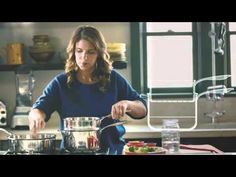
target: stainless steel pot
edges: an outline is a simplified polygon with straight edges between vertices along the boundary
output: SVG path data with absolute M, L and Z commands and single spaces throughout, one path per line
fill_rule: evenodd
M 124 124 L 127 121 L 121 121 L 110 124 L 107 125 L 101 128 L 101 122 L 106 118 L 108 118 L 112 115 L 108 115 L 101 118 L 97 117 L 69 117 L 64 119 L 64 130 L 61 130 L 62 136 L 63 136 L 64 146 L 65 149 L 73 153 L 78 152 L 95 152 L 99 150 L 100 148 L 100 137 L 102 133 L 102 131 L 110 127 L 114 127 L 115 126 Z
M 0 131 L 2 131 L 8 134 L 9 146 L 9 147 L 8 151 L 15 154 L 22 153 L 34 154 L 35 153 L 51 153 L 55 152 L 56 142 L 56 135 L 54 134 L 42 134 L 42 133 L 34 135 L 30 134 L 19 134 L 17 135 L 10 132 L 4 129 L 0 128 Z
M 98 117 L 68 117 L 64 119 L 64 130 L 96 130 L 99 128 L 103 120 L 107 118 L 111 118 L 111 114 L 104 116 L 100 118 Z
M 70 152 L 74 153 L 79 152 L 95 152 L 99 150 L 100 149 L 99 144 L 99 138 L 98 131 L 96 130 L 83 130 L 85 131 L 79 130 L 62 130 L 62 134 L 64 143 L 64 148 Z
M 68 117 L 64 119 L 64 130 L 75 130 L 80 131 L 91 130 L 95 130 L 99 128 L 100 124 L 100 119 L 97 117 Z

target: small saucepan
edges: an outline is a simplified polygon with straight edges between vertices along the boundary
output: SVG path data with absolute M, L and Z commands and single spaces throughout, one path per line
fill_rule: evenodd
M 9 143 L 9 147 L 8 151 L 14 154 L 18 154 L 25 153 L 29 154 L 40 153 L 51 153 L 55 152 L 56 142 L 56 135 L 54 134 L 40 133 L 35 135 L 31 134 L 14 134 L 2 128 L 0 128 L 0 131 L 2 131 L 9 135 L 8 138 Z

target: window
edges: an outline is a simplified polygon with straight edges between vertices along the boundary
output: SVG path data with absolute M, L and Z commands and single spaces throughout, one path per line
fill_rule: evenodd
M 147 84 L 148 88 L 158 88 L 187 87 L 191 87 L 193 82 L 193 69 L 192 42 L 193 44 L 191 30 L 192 32 L 191 23 L 147 23 L 147 60 Z M 154 30 L 158 31 L 150 34 Z M 190 32 L 185 34 L 183 31 Z M 177 31 L 182 32 L 180 35 Z
M 236 50 L 232 50 L 236 48 L 236 24 L 235 22 L 233 23 L 229 23 L 229 28 L 230 44 L 230 56 L 231 62 L 230 60 L 231 73 L 232 77 L 231 75 L 231 85 L 234 87 L 236 87 Z
M 192 41 L 192 28 L 191 23 L 155 23 L 151 22 L 146 24 L 147 56 L 147 88 L 162 88 L 185 87 L 191 87 L 193 82 L 193 70 Z
M 141 23 L 133 22 L 131 25 L 131 41 L 132 73 L 132 84 L 137 91 L 146 94 L 152 89 L 152 93 L 161 93 L 165 96 L 167 96 L 169 92 L 178 97 L 192 96 L 193 91 L 192 85 L 194 80 L 196 81 L 207 77 L 211 77 L 214 69 L 215 69 L 215 75 L 233 74 L 232 80 L 232 84 L 236 86 L 236 51 L 231 52 L 231 58 L 229 55 L 229 46 L 236 48 L 236 23 L 231 23 L 231 28 L 234 26 L 234 31 L 231 29 L 231 45 L 228 44 L 228 37 L 226 40 L 226 44 L 225 55 L 215 55 L 212 44 L 212 39 L 210 34 L 212 27 L 210 22 L 170 22 L 166 23 L 162 22 L 153 22 Z M 207 90 L 207 88 L 214 83 L 211 81 L 205 81 L 197 85 L 196 92 L 201 93 Z M 224 84 L 228 87 L 230 87 L 230 82 L 217 81 L 217 84 Z M 215 35 L 217 38 L 219 31 L 219 26 L 215 23 Z M 233 64 L 230 72 L 230 57 Z M 213 60 L 213 54 L 216 58 L 215 66 Z
M 159 91 L 168 93 L 170 89 L 174 88 L 178 90 L 178 92 L 186 92 L 186 88 L 192 89 L 193 79 L 194 79 L 193 56 L 193 26 L 191 22 L 178 22 L 180 23 L 172 22 L 165 23 L 159 22 L 149 22 L 147 23 L 143 23 L 142 26 L 143 31 L 141 33 L 143 52 L 143 75 L 140 77 L 143 78 L 142 92 L 146 93 L 150 88 L 155 90 L 159 88 Z

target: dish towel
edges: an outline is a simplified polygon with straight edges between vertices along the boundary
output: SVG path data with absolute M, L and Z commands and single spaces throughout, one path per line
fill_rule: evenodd
M 223 151 L 220 150 L 211 145 L 207 144 L 199 145 L 188 145 L 180 144 L 180 149 L 186 149 L 193 150 L 206 151 L 210 151 L 211 153 L 222 154 L 223 154 Z

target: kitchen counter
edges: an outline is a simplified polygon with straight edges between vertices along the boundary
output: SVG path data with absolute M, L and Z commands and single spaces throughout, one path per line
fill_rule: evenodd
M 210 129 L 204 128 L 206 129 L 198 128 L 196 129 L 191 130 L 187 131 L 181 132 L 180 131 L 181 137 L 229 137 L 236 136 L 236 129 L 232 130 L 234 129 Z M 125 125 L 127 133 L 125 134 L 125 138 L 159 138 L 161 137 L 161 133 L 156 131 L 151 130 L 147 125 Z
M 128 153 L 124 151 L 123 154 L 124 155 L 235 155 L 236 153 L 236 152 L 224 152 L 211 145 L 207 144 L 197 145 L 185 145 L 181 144 L 178 152 L 172 152 L 168 153 L 168 152 L 163 150 L 152 153 L 140 153 L 142 154 L 136 153 Z M 5 150 L 3 149 L 0 150 L 0 155 L 108 155 L 106 154 L 97 152 L 83 153 L 72 153 L 64 151 L 59 150 L 59 148 L 56 148 L 54 152 L 48 153 L 34 153 L 30 154 L 24 153 L 17 153 L 17 154 L 10 152 L 6 147 Z M 115 154 L 109 154 L 112 155 L 117 155 Z M 185 146 L 185 148 L 182 147 Z
M 41 132 L 38 133 L 49 133 L 56 134 L 56 138 L 57 140 L 61 140 L 62 138 L 60 131 L 57 128 L 53 127 L 47 127 L 45 128 L 39 131 Z M 9 128 L 3 128 L 6 129 L 8 131 L 12 132 L 14 134 L 28 134 L 31 132 L 28 130 L 13 130 Z M 0 140 L 8 139 L 7 138 L 8 135 L 5 133 L 1 131 L 0 132 Z
M 126 129 L 126 133 L 124 136 L 125 139 L 136 139 L 141 138 L 139 139 L 148 138 L 160 138 L 160 132 L 157 132 L 150 129 L 147 125 L 139 124 L 127 124 L 129 125 L 125 125 Z M 201 129 L 200 128 L 189 131 L 180 132 L 182 138 L 183 137 L 232 137 L 236 136 L 236 128 L 235 130 L 231 129 Z M 56 139 L 60 140 L 61 138 L 62 140 L 62 136 L 60 132 L 57 127 L 45 127 L 47 128 L 41 130 L 40 133 L 51 133 L 56 134 Z M 5 129 L 8 130 L 14 133 L 15 134 L 28 134 L 30 130 L 12 130 L 8 128 Z M 7 135 L 3 132 L 0 132 L 0 140 L 7 139 Z

